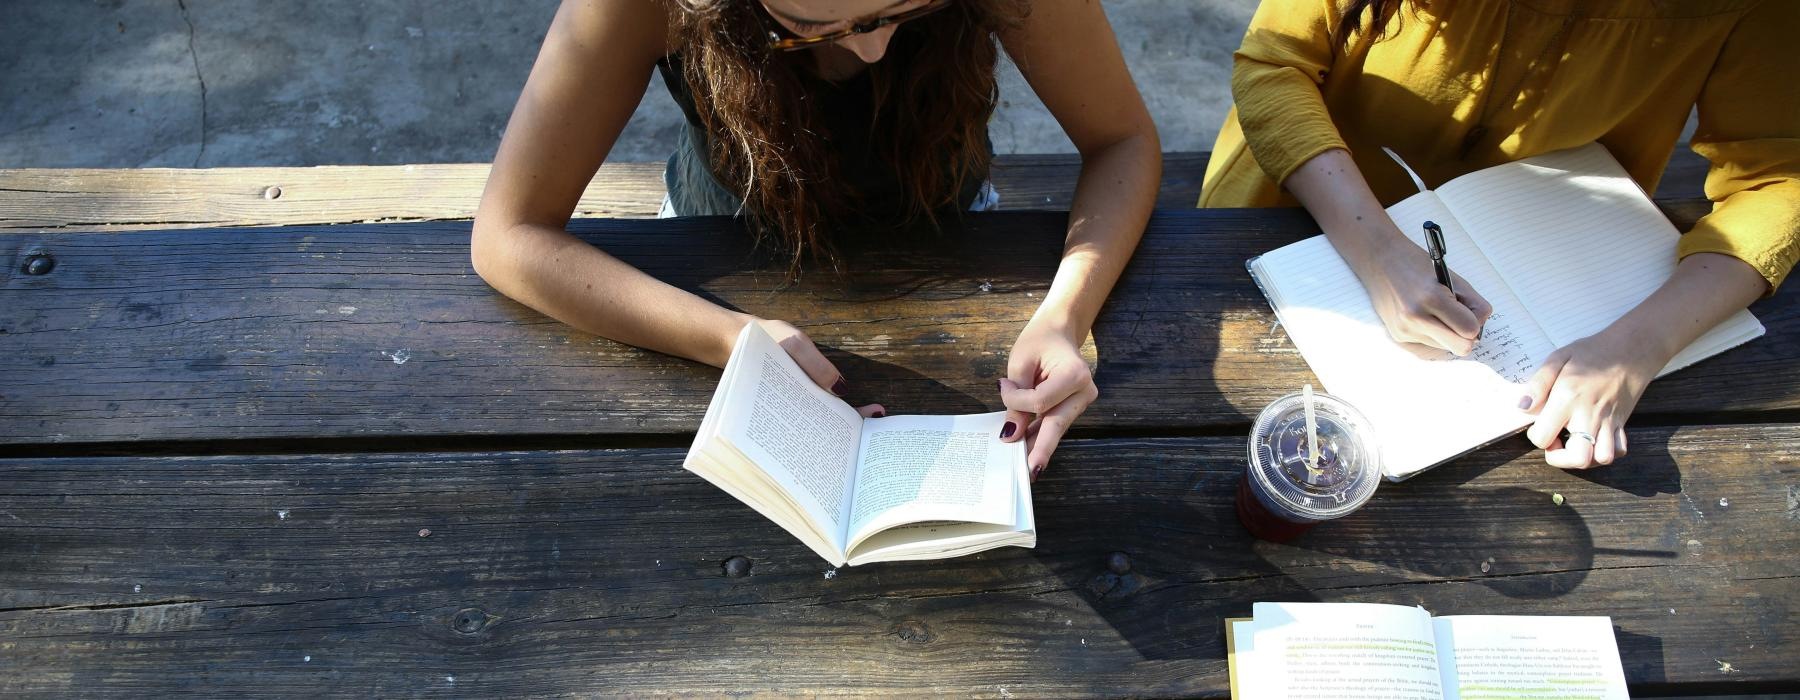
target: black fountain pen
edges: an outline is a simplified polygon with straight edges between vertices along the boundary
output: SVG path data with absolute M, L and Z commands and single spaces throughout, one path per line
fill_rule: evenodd
M 1445 258 L 1447 251 L 1441 228 L 1433 221 L 1424 221 L 1423 226 L 1428 252 L 1432 261 L 1438 282 L 1456 296 L 1449 269 L 1446 263 Z M 1478 329 L 1475 340 L 1479 341 L 1485 329 Z

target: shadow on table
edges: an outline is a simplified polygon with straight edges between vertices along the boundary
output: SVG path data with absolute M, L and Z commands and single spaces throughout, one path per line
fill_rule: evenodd
M 1628 430 L 1627 438 L 1630 452 L 1625 458 L 1610 465 L 1572 472 L 1575 476 L 1588 482 L 1625 492 L 1641 497 L 1649 497 L 1661 494 L 1680 494 L 1682 490 L 1682 479 L 1679 466 L 1668 452 L 1668 442 L 1673 433 L 1670 429 Z
M 1660 684 L 1668 682 L 1664 664 L 1664 653 L 1663 644 L 1660 637 L 1627 632 L 1615 624 L 1613 630 L 1622 661 L 1625 665 L 1625 674 L 1634 686 L 1649 684 Z
M 1128 556 L 1129 570 L 1112 569 L 1095 536 L 1078 533 L 1087 523 L 1066 524 L 1053 512 L 1041 516 L 1040 559 L 1146 659 L 1223 659 L 1223 625 L 1226 618 L 1248 616 L 1253 602 L 1347 601 L 1423 605 L 1436 614 L 1506 614 L 1507 609 L 1462 609 L 1472 584 L 1517 600 L 1551 600 L 1576 591 L 1585 581 L 1597 555 L 1674 558 L 1677 552 L 1598 547 L 1580 509 L 1555 503 L 1545 491 L 1510 482 L 1484 487 L 1476 478 L 1505 463 L 1530 456 L 1531 448 L 1521 441 L 1485 450 L 1402 484 L 1384 484 L 1370 504 L 1351 516 L 1325 524 L 1285 545 L 1254 540 L 1238 525 L 1233 505 L 1236 465 L 1202 464 L 1179 498 L 1156 492 L 1144 498 L 1164 497 L 1161 506 L 1141 501 L 1125 511 L 1134 518 L 1108 537 Z M 1667 487 L 1671 472 L 1658 465 L 1657 451 L 1648 446 L 1643 476 L 1618 479 L 1623 488 Z M 1636 645 L 1629 658 L 1660 658 L 1653 640 L 1621 637 L 1621 646 Z M 1084 540 L 1090 543 L 1078 558 L 1047 551 L 1054 543 Z M 1647 669 L 1632 678 L 1655 678 L 1661 669 Z M 1054 478 L 1039 482 L 1050 488 L 1067 486 Z

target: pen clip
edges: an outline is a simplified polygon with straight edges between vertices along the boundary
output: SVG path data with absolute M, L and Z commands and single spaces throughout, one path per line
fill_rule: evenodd
M 1435 223 L 1431 221 L 1424 221 L 1423 226 L 1429 255 L 1435 261 L 1440 261 L 1446 256 L 1446 248 L 1441 228 Z

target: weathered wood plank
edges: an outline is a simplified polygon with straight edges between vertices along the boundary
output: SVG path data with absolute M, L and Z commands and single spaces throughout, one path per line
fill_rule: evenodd
M 429 164 L 425 165 L 220 168 L 211 169 L 0 169 L 0 230 L 70 228 L 123 230 L 196 227 L 293 225 L 463 219 L 472 218 L 490 168 L 485 164 Z M 1001 196 L 1002 210 L 1068 210 L 1080 166 L 1079 156 L 1057 154 L 997 156 L 992 177 Z M 574 211 L 576 217 L 654 218 L 665 192 L 661 163 L 607 163 L 597 172 Z M 1197 200 L 1208 153 L 1166 153 L 1159 208 L 1192 208 Z
M 184 169 L 0 169 L 0 230 L 69 228 L 115 230 L 232 226 L 301 225 L 471 218 L 489 170 L 486 164 L 424 164 L 400 166 L 345 166 Z M 1064 154 L 997 155 L 993 175 L 1003 210 L 1068 210 L 1081 163 L 1077 156 Z M 602 166 L 575 209 L 575 217 L 647 218 L 655 216 L 664 192 L 661 163 L 609 163 Z M 1196 204 L 1209 154 L 1204 152 L 1164 153 L 1163 174 L 1157 208 L 1186 209 Z M 1663 199 L 1702 198 L 1707 162 L 1689 150 L 1676 151 L 1656 192 Z
M 503 435 L 681 434 L 695 429 L 718 371 L 581 334 L 491 291 L 468 267 L 466 222 L 360 226 L 46 235 L 0 237 L 0 444 L 283 438 Z M 746 311 L 797 322 L 825 347 L 849 378 L 852 400 L 884 402 L 894 412 L 973 412 L 999 408 L 993 380 L 1004 373 L 1006 352 L 1046 290 L 1057 260 L 1064 215 L 1012 213 L 975 216 L 944 240 L 886 246 L 861 254 L 845 276 L 816 271 L 785 291 L 779 274 L 755 271 L 745 239 L 725 220 L 583 221 L 574 226 L 588 240 L 665 280 Z M 1101 397 L 1080 426 L 1149 431 L 1238 429 L 1268 401 L 1312 378 L 1244 272 L 1244 259 L 1312 232 L 1311 220 L 1296 211 L 1186 211 L 1160 212 L 1095 331 Z M 1640 422 L 1800 408 L 1800 369 L 1792 362 L 1800 312 L 1792 289 L 1755 307 L 1771 335 L 1657 383 L 1637 409 Z M 24 259 L 40 252 L 56 260 L 48 275 L 23 274 Z
M 0 169 L 0 229 L 99 228 L 122 229 L 320 224 L 375 221 L 462 219 L 472 217 L 490 168 L 487 164 L 438 164 L 393 166 L 258 167 L 202 169 Z M 662 163 L 615 163 L 602 166 L 575 209 L 577 216 L 635 217 L 654 216 L 663 196 Z
M 1231 497 L 1242 457 L 1242 437 L 1078 441 L 1035 488 L 1041 545 L 938 562 L 881 564 L 835 571 L 748 508 L 678 468 L 682 450 L 0 460 L 0 657 L 22 672 L 0 674 L 0 695 L 160 695 L 189 690 L 495 694 L 875 691 L 969 695 L 1218 695 L 1225 689 L 1221 618 L 1245 614 L 1254 600 L 1347 601 L 1421 605 L 1437 613 L 1611 615 L 1637 693 L 1800 688 L 1800 559 L 1800 425 L 1658 428 L 1634 434 L 1634 463 L 1575 475 L 1550 468 L 1518 438 L 1379 493 L 1368 508 L 1285 546 L 1250 541 L 1234 520 Z M 748 578 L 725 578 L 720 562 L 736 555 L 754 560 Z M 1105 562 L 1112 551 L 1129 556 L 1129 572 L 1110 573 Z

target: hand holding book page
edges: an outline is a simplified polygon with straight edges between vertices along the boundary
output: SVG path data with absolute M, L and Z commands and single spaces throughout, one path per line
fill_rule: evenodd
M 834 565 L 886 559 L 943 557 L 1005 544 L 1035 544 L 1022 444 L 1004 444 L 996 439 L 1004 412 L 958 416 L 896 416 L 867 419 L 810 380 L 773 338 L 755 324 L 748 324 L 740 336 L 685 466 L 784 527 Z M 930 528 L 899 528 L 920 521 L 936 523 Z

